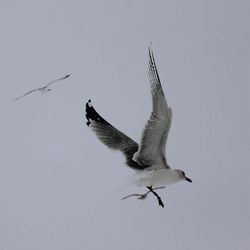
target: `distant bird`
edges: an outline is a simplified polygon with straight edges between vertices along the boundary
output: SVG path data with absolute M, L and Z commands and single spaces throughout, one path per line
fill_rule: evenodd
M 50 82 L 44 86 L 36 89 L 31 90 L 24 94 L 16 98 L 14 98 L 14 100 L 18 100 L 23 97 L 32 93 L 36 91 L 41 91 L 39 92 L 44 93 L 52 90 L 49 88 L 48 87 L 52 84 L 58 81 L 63 80 L 69 77 L 72 74 L 69 74 L 65 76 L 58 79 L 54 80 Z
M 152 99 L 152 103 L 153 105 L 151 115 L 142 133 L 140 145 L 106 121 L 106 120 L 99 115 L 92 105 L 90 99 L 86 104 L 86 111 L 87 125 L 90 126 L 100 140 L 108 147 L 115 150 L 120 150 L 124 155 L 126 159 L 126 164 L 131 168 L 137 171 L 138 179 L 133 183 L 139 186 L 146 186 L 148 190 L 154 194 L 158 200 L 160 206 L 164 207 L 162 200 L 154 190 L 164 187 L 182 180 L 192 182 L 192 180 L 188 178 L 182 170 L 178 169 L 173 169 L 168 165 L 165 154 L 166 143 L 171 124 L 172 116 L 171 108 L 167 104 L 156 66 L 154 56 L 151 47 L 149 47 L 149 62 L 148 71 L 151 89 Z M 138 196 L 143 198 L 147 196 L 148 192 L 141 195 L 133 194 L 123 198 L 124 199 L 133 196 Z

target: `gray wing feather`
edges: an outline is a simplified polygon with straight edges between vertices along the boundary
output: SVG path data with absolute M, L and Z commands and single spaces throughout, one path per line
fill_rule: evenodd
M 88 121 L 86 125 L 90 126 L 102 143 L 106 145 L 107 147 L 112 149 L 121 151 L 124 155 L 126 158 L 126 162 L 129 167 L 136 169 L 142 169 L 146 167 L 144 167 L 139 165 L 134 161 L 132 160 L 133 154 L 137 151 L 139 147 L 137 143 L 126 135 L 117 129 L 109 123 L 99 115 L 91 104 L 91 103 L 90 99 L 86 104 L 86 117 Z
M 165 151 L 166 143 L 169 131 L 171 124 L 172 116 L 172 112 L 170 107 L 168 107 L 163 90 L 161 84 L 158 72 L 156 66 L 152 50 L 149 47 L 149 67 L 148 71 L 151 89 L 152 101 L 153 106 L 150 118 L 147 123 L 142 134 L 140 146 L 138 152 L 137 151 L 132 159 L 140 164 L 151 165 L 157 165 L 160 167 L 168 167 L 165 157 Z
M 50 82 L 46 85 L 43 87 L 41 88 L 46 88 L 52 84 L 53 83 L 58 81 L 63 80 L 69 77 L 71 74 L 69 74 L 65 76 L 57 79 Z
M 32 93 L 39 90 L 40 89 L 34 89 L 30 91 L 29 91 L 26 93 L 18 97 L 14 98 L 14 100 L 18 100 L 23 97 Z

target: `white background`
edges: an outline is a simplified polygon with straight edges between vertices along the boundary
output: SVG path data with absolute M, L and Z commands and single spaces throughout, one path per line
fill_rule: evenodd
M 10 1 L 0 0 L 0 69 L 1 74 L 0 111 L 1 116 L 0 131 L 0 246 L 1 250 L 108 249 L 188 249 L 192 250 L 231 249 L 250 249 L 249 154 L 250 150 L 249 71 L 249 1 L 202 0 L 134 1 Z M 98 111 L 110 122 L 139 143 L 142 129 L 151 111 L 151 100 L 147 72 L 147 47 L 151 41 L 162 83 L 169 104 L 173 110 L 173 120 L 167 147 L 167 156 L 170 166 L 184 170 L 194 183 L 179 183 L 159 192 L 166 206 L 163 210 L 152 195 L 143 202 L 132 198 L 121 202 L 120 198 L 132 192 L 146 191 L 133 186 L 126 187 L 133 172 L 123 164 L 124 160 L 119 153 L 110 151 L 103 146 L 85 124 L 85 103 L 90 98 Z M 71 78 L 52 85 L 52 91 L 45 95 L 35 93 L 13 102 L 13 98 L 72 72 Z

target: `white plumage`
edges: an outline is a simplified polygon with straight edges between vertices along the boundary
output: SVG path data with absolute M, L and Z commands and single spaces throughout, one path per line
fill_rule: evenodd
M 86 111 L 87 125 L 90 126 L 100 140 L 108 147 L 122 152 L 126 158 L 127 165 L 137 171 L 138 178 L 135 182 L 136 185 L 141 186 L 146 186 L 157 198 L 161 206 L 164 206 L 160 198 L 153 190 L 163 186 L 169 185 L 182 180 L 186 180 L 192 183 L 191 179 L 187 178 L 182 170 L 176 169 L 171 169 L 167 162 L 165 152 L 167 139 L 172 121 L 172 110 L 168 105 L 164 94 L 155 62 L 153 53 L 151 48 L 149 48 L 149 64 L 148 71 L 153 105 L 151 115 L 142 133 L 141 140 L 139 145 L 133 140 L 114 127 L 99 115 L 92 105 L 90 99 L 86 105 Z
M 28 95 L 34 92 L 39 91 L 42 93 L 45 93 L 51 90 L 51 89 L 48 87 L 52 84 L 58 81 L 63 80 L 69 77 L 71 75 L 69 74 L 65 76 L 58 79 L 52 81 L 46 84 L 45 86 L 31 90 L 22 95 L 15 98 L 14 99 L 14 100 L 18 100 L 23 97 Z

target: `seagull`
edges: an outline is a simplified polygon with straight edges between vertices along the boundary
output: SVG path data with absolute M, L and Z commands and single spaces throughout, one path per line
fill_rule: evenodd
M 49 88 L 48 87 L 52 84 L 58 81 L 63 80 L 69 77 L 72 74 L 69 74 L 65 76 L 52 81 L 45 85 L 45 86 L 31 90 L 24 94 L 18 97 L 14 98 L 14 100 L 18 100 L 23 97 L 37 91 L 40 91 L 41 93 L 45 93 L 52 90 Z
M 171 125 L 172 117 L 172 110 L 168 105 L 164 94 L 155 61 L 152 49 L 151 47 L 148 48 L 149 58 L 148 71 L 152 100 L 152 111 L 149 119 L 146 124 L 141 136 L 141 140 L 139 144 L 116 128 L 104 119 L 94 108 L 90 99 L 86 104 L 86 112 L 87 124 L 94 132 L 101 142 L 111 149 L 121 151 L 126 159 L 126 164 L 131 168 L 137 172 L 136 177 L 137 177 L 133 184 L 140 186 L 145 186 L 148 190 L 148 192 L 142 195 L 134 194 L 124 197 L 123 199 L 133 196 L 139 196 L 140 199 L 145 199 L 149 191 L 156 196 L 159 206 L 164 207 L 164 204 L 158 194 L 154 190 L 165 187 L 168 185 L 184 180 L 191 183 L 193 181 L 185 175 L 184 171 L 177 169 L 172 169 L 167 162 L 165 151 L 168 136 Z

